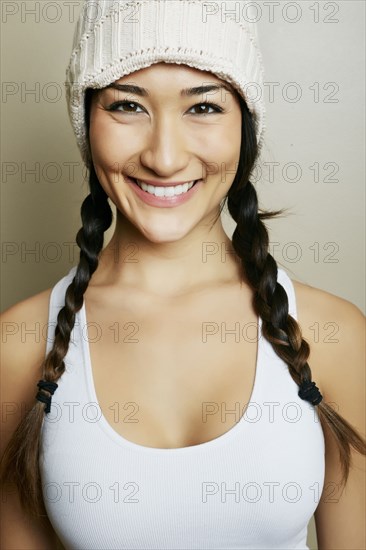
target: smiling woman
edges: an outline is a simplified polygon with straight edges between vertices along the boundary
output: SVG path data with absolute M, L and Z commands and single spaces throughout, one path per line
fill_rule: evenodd
M 359 405 L 364 403 L 362 348 L 363 315 L 353 304 L 326 292 L 292 281 L 271 255 L 265 221 L 283 212 L 261 211 L 251 178 L 263 143 L 264 107 L 262 95 L 254 101 L 249 92 L 251 85 L 263 86 L 263 70 L 256 25 L 229 17 L 223 21 L 218 11 L 207 12 L 207 3 L 196 0 L 142 0 L 130 3 L 139 11 L 135 21 L 125 20 L 126 2 L 87 0 L 75 32 L 74 46 L 67 74 L 67 95 L 70 118 L 89 177 L 89 193 L 81 207 L 82 226 L 76 237 L 81 261 L 50 290 L 4 312 L 4 323 L 34 318 L 34 311 L 42 311 L 48 322 L 47 348 L 5 345 L 3 379 L 10 402 L 25 399 L 31 408 L 17 426 L 12 419 L 2 460 L 2 481 L 15 483 L 15 490 L 4 509 L 6 525 L 3 548 L 52 548 L 61 543 L 65 549 L 206 549 L 306 549 L 309 518 L 316 516 L 319 549 L 365 547 L 362 521 L 365 505 L 363 492 L 364 422 Z M 332 318 L 343 335 L 335 348 L 308 342 L 314 314 L 322 326 Z M 236 226 L 231 240 L 225 232 L 220 215 L 226 203 Z M 112 224 L 111 202 L 116 206 L 116 223 L 112 239 L 104 248 L 104 234 Z M 27 382 L 39 382 L 35 400 L 23 374 L 29 372 Z M 98 5 L 98 19 L 90 21 L 91 4 Z M 329 505 L 328 483 L 337 493 Z M 343 369 L 347 361 L 348 387 L 345 391 Z

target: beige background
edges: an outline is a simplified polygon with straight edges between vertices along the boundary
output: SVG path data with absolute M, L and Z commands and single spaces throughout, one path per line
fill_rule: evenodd
M 269 223 L 271 248 L 277 261 L 293 278 L 343 297 L 365 311 L 365 242 L 364 235 L 365 141 L 364 2 L 349 0 L 341 2 L 280 2 L 271 23 L 269 7 L 256 1 L 263 11 L 258 22 L 267 82 L 276 83 L 274 99 L 269 96 L 269 85 L 264 86 L 267 109 L 267 128 L 262 160 L 262 176 L 256 183 L 262 207 L 272 208 L 291 207 L 292 215 Z M 76 2 L 7 2 L 14 14 L 2 13 L 2 146 L 2 212 L 1 310 L 55 284 L 78 260 L 78 249 L 73 243 L 80 224 L 79 209 L 87 190 L 81 162 L 67 114 L 63 84 L 66 67 L 70 56 L 75 20 L 80 8 Z M 294 97 L 295 87 L 287 85 L 294 82 L 303 95 L 297 102 L 286 100 L 286 86 L 289 99 Z M 313 519 L 310 524 L 309 541 L 311 548 L 316 548 Z M 231 235 L 234 225 L 231 219 L 224 215 L 225 230 Z M 277 163 L 272 180 L 269 163 Z

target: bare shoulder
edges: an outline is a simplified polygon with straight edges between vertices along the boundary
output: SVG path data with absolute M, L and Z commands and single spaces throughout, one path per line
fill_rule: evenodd
M 350 318 L 353 317 L 360 320 L 364 318 L 363 314 L 357 306 L 348 300 L 319 288 L 313 287 L 292 279 L 295 291 L 299 321 L 301 322 L 300 315 L 306 321 L 311 321 L 315 315 L 326 317 L 333 316 L 343 317 L 345 315 Z
M 309 363 L 318 386 L 326 392 L 329 396 L 335 385 L 344 386 L 345 375 L 356 377 L 363 364 L 365 349 L 365 317 L 360 309 L 356 305 L 345 299 L 321 289 L 317 288 L 292 280 L 295 292 L 298 319 L 304 339 L 308 342 L 310 349 Z
M 17 303 L 4 311 L 0 316 L 2 340 L 2 360 L 5 361 L 15 359 L 17 362 L 23 358 L 28 362 L 37 356 L 41 358 L 46 349 L 47 327 L 49 311 L 49 304 L 52 287 Z
M 48 316 L 49 301 L 52 289 L 52 287 L 40 292 L 17 303 L 5 310 L 1 314 L 1 319 L 13 317 L 19 315 L 31 315 L 35 313 L 38 313 L 44 316 Z
M 336 402 L 340 409 L 339 413 L 346 412 L 346 417 L 349 421 L 358 420 L 359 414 L 355 409 L 360 406 L 361 402 L 354 399 L 357 395 L 360 400 L 365 398 L 360 385 L 365 377 L 365 317 L 360 309 L 349 301 L 323 290 L 293 280 L 296 299 L 298 321 L 304 338 L 310 346 L 310 353 L 308 362 L 312 371 L 313 378 L 326 401 Z
M 12 415 L 8 415 L 5 430 L 11 430 L 20 419 L 21 412 L 25 409 L 32 406 L 37 389 L 36 384 L 40 378 L 42 362 L 45 356 L 46 348 L 50 294 L 53 289 L 49 288 L 8 308 L 0 316 L 1 338 L 1 396 L 2 406 L 12 411 Z

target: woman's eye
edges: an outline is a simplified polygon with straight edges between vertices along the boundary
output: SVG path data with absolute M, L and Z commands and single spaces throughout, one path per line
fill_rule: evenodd
M 134 113 L 135 111 L 134 110 L 130 111 L 130 106 L 135 106 L 140 107 L 137 103 L 128 101 L 119 101 L 114 103 L 107 108 L 108 111 L 113 111 L 130 112 Z M 127 107 L 127 110 L 122 110 L 118 108 L 121 107 Z
M 198 104 L 194 105 L 191 109 L 195 109 L 199 107 L 202 107 L 214 109 L 214 112 L 221 112 L 224 110 L 217 105 L 212 103 L 200 103 L 202 104 Z M 198 114 L 211 114 L 213 113 L 203 112 L 202 111 L 197 113 Z

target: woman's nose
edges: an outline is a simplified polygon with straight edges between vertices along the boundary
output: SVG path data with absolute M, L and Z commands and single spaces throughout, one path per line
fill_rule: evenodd
M 184 170 L 189 162 L 189 144 L 186 138 L 183 134 L 183 130 L 173 117 L 168 117 L 161 120 L 157 121 L 147 138 L 140 156 L 140 161 L 144 166 L 162 177 L 169 177 Z

